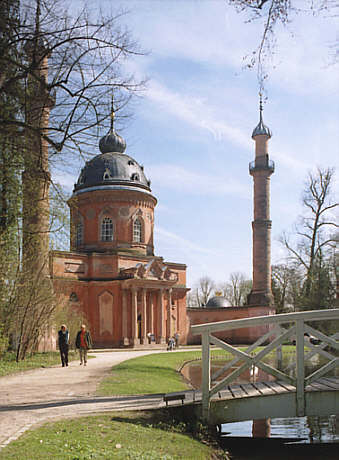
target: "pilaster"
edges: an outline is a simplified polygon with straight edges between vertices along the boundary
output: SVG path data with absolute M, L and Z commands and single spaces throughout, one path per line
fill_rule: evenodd
M 127 296 L 128 292 L 125 288 L 122 291 L 122 339 L 121 344 L 124 346 L 129 346 L 129 341 L 127 329 L 127 319 L 128 315 L 127 312 Z
M 163 293 L 163 287 L 158 290 L 158 332 L 157 343 L 160 344 L 164 344 L 166 343 L 166 339 L 164 333 L 164 314 Z
M 147 292 L 145 288 L 143 288 L 141 292 L 142 296 L 142 303 L 141 307 L 142 311 L 141 318 L 141 341 L 144 345 L 148 343 L 147 334 L 147 307 L 146 296 Z
M 138 337 L 138 333 L 137 314 L 137 289 L 136 289 L 132 287 L 131 289 L 132 301 L 132 311 L 131 318 L 132 330 L 131 345 L 135 346 L 140 344 L 140 341 Z
M 169 289 L 167 291 L 167 326 L 166 335 L 167 339 L 168 339 L 173 336 L 174 332 L 173 330 L 172 332 L 171 321 L 171 311 L 172 295 L 172 291 L 173 290 Z

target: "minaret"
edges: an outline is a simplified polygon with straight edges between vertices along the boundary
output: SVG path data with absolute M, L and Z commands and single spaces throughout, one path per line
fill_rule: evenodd
M 48 89 L 48 60 L 49 54 L 48 49 L 41 35 L 39 23 L 40 12 L 38 3 L 36 18 L 36 28 L 35 35 L 32 39 L 28 39 L 25 45 L 25 50 L 29 64 L 32 70 L 27 79 L 27 95 L 25 121 L 27 127 L 25 136 L 26 142 L 24 153 L 24 170 L 22 175 L 23 187 L 23 263 L 24 271 L 33 275 L 40 273 L 47 275 L 49 271 L 48 264 L 49 238 L 49 198 L 50 176 L 48 161 L 48 142 L 44 137 L 48 132 L 50 110 L 55 102 Z
M 268 141 L 271 137 L 271 130 L 263 124 L 262 110 L 262 99 L 260 94 L 260 119 L 258 124 L 251 135 L 255 142 L 255 160 L 249 164 L 249 173 L 252 175 L 254 183 L 254 219 L 252 223 L 253 235 L 253 286 L 247 300 L 248 305 L 259 306 L 269 306 L 274 304 L 271 286 L 271 229 L 272 223 L 270 219 L 270 177 L 274 170 L 274 162 L 269 160 L 268 149 Z

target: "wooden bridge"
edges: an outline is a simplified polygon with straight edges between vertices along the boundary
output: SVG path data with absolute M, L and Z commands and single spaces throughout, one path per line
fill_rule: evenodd
M 339 324 L 339 309 L 330 309 L 259 317 L 203 324 L 192 326 L 193 334 L 202 334 L 202 391 L 194 397 L 196 405 L 198 399 L 202 398 L 202 418 L 212 424 L 219 424 L 234 421 L 279 417 L 290 417 L 310 415 L 329 415 L 339 413 L 339 372 L 338 344 L 339 333 L 328 336 L 306 323 L 321 321 L 334 321 Z M 218 332 L 241 328 L 258 327 L 267 325 L 267 332 L 243 352 L 213 335 Z M 211 376 L 211 344 L 229 352 L 235 357 Z M 296 343 L 296 359 L 284 372 L 280 367 L 282 356 L 282 343 Z M 309 375 L 305 375 L 305 364 L 317 354 L 326 358 L 327 363 Z M 233 382 L 247 369 L 253 377 L 253 382 L 238 385 Z M 265 363 L 263 359 L 275 349 L 277 354 L 277 368 Z M 254 377 L 259 368 L 268 375 L 267 381 L 259 382 Z M 317 339 L 321 344 L 314 345 L 309 338 L 313 336 L 312 342 Z M 334 371 L 334 377 L 327 376 L 330 371 Z

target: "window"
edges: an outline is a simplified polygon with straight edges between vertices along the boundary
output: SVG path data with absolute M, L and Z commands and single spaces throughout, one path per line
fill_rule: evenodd
M 136 242 L 141 242 L 142 240 L 142 224 L 139 218 L 138 218 L 134 221 L 133 226 L 133 241 Z
M 78 181 L 78 185 L 80 185 L 84 183 L 85 179 L 85 168 L 82 168 Z
M 73 292 L 70 294 L 69 301 L 74 302 L 78 302 L 79 300 L 77 294 L 74 292 Z
M 131 180 L 135 181 L 139 181 L 140 179 L 138 174 L 137 173 L 133 173 L 131 177 Z
M 81 221 L 76 224 L 76 245 L 77 247 L 81 245 L 83 242 L 83 222 Z
M 109 168 L 106 168 L 103 176 L 103 180 L 112 180 L 113 178 L 110 172 Z
M 113 223 L 111 218 L 106 217 L 102 220 L 101 227 L 101 241 L 112 241 L 113 239 Z

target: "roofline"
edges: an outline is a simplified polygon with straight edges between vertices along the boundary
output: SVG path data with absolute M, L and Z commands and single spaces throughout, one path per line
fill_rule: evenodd
M 114 184 L 107 184 L 103 185 L 95 184 L 91 185 L 81 188 L 80 186 L 77 190 L 75 185 L 73 192 L 73 197 L 82 193 L 95 191 L 100 190 L 121 190 L 140 191 L 146 194 L 152 195 L 151 189 L 140 183 L 133 185 L 128 181 L 125 183 L 120 181 Z

